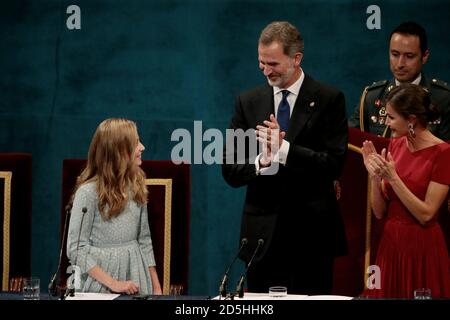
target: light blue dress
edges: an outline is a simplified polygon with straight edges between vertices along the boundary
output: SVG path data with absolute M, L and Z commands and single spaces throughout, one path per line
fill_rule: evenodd
M 71 213 L 67 242 L 67 255 L 72 265 L 77 265 L 81 270 L 81 292 L 99 292 L 106 293 L 111 292 L 109 288 L 98 282 L 87 273 L 92 267 L 97 266 L 117 280 L 130 280 L 139 285 L 139 294 L 152 294 L 152 283 L 148 267 L 155 266 L 155 262 L 146 205 L 141 206 L 131 199 L 121 214 L 109 220 L 105 220 L 101 217 L 98 207 L 98 198 L 95 181 L 81 186 L 76 192 Z

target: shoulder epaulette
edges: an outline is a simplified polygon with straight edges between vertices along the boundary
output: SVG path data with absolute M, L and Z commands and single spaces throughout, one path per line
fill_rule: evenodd
M 448 82 L 445 82 L 441 80 L 434 78 L 431 80 L 431 84 L 434 86 L 436 86 L 440 88 L 444 89 L 448 91 L 450 91 L 450 89 L 447 83 Z
M 374 82 L 366 88 L 368 89 L 366 90 L 369 90 L 380 87 L 384 86 L 388 84 L 388 80 L 384 80 L 380 81 Z

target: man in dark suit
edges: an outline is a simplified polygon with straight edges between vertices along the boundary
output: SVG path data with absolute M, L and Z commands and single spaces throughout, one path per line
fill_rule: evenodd
M 246 196 L 241 225 L 241 238 L 248 238 L 248 244 L 244 247 L 241 258 L 248 263 L 260 239 L 264 241 L 257 253 L 247 274 L 248 290 L 252 292 L 267 292 L 270 286 L 287 286 L 288 293 L 307 294 L 330 294 L 332 289 L 333 261 L 335 257 L 346 253 L 345 233 L 334 190 L 333 181 L 338 178 L 343 167 L 347 145 L 348 132 L 344 95 L 339 91 L 316 81 L 304 73 L 300 66 L 303 55 L 304 44 L 300 32 L 288 22 L 272 22 L 261 32 L 258 46 L 259 66 L 269 83 L 240 94 L 236 99 L 234 115 L 231 122 L 231 129 L 256 130 L 256 136 L 262 146 L 262 152 L 252 157 L 248 147 L 253 141 L 247 141 L 247 154 L 244 163 L 236 163 L 236 143 L 226 143 L 226 153 L 235 155 L 223 163 L 222 171 L 224 179 L 233 187 L 247 186 Z
M 422 70 L 424 64 L 428 61 L 430 52 L 428 48 L 427 40 L 427 36 L 424 28 L 415 22 L 404 22 L 394 29 L 391 34 L 389 50 L 390 66 L 391 71 L 394 78 L 390 80 L 383 80 L 375 82 L 368 86 L 364 89 L 360 99 L 360 104 L 356 107 L 353 115 L 350 120 L 349 125 L 377 135 L 389 137 L 388 127 L 386 125 L 386 111 L 383 101 L 392 88 L 401 83 L 412 83 L 420 85 L 427 89 L 430 93 L 433 103 L 439 107 L 441 114 L 441 118 L 430 124 L 431 131 L 438 137 L 444 140 L 450 140 L 450 89 L 446 82 L 434 78 L 430 79 L 425 76 Z

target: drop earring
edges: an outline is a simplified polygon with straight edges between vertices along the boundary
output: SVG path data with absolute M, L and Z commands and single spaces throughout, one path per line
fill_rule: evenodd
M 408 123 L 408 131 L 409 135 L 411 138 L 415 138 L 416 136 L 414 128 L 412 123 Z

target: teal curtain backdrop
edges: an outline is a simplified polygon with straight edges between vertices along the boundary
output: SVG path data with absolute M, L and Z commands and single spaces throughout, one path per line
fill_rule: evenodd
M 146 148 L 144 159 L 169 159 L 175 142 L 171 142 L 171 133 L 178 128 L 185 128 L 192 132 L 194 119 L 203 121 L 203 129 L 217 128 L 224 132 L 232 116 L 234 98 L 239 92 L 266 81 L 257 67 L 257 39 L 262 28 L 272 20 L 289 20 L 302 31 L 305 41 L 304 70 L 315 78 L 340 88 L 346 94 L 347 110 L 351 113 L 364 86 L 390 76 L 388 61 L 388 37 L 392 29 L 402 21 L 414 20 L 424 25 L 428 32 L 431 55 L 425 70 L 428 75 L 450 81 L 450 2 L 446 0 L 376 1 L 253 1 L 87 0 L 63 1 L 39 0 L 5 0 L 0 3 L 0 152 L 31 152 L 33 157 L 32 270 L 44 285 L 56 268 L 58 258 L 62 159 L 72 157 L 86 157 L 90 140 L 97 125 L 107 117 L 125 117 L 137 121 L 142 141 Z M 238 248 L 240 218 L 245 188 L 233 189 L 222 180 L 220 165 L 192 165 L 192 201 L 190 227 L 190 295 L 213 295 L 217 293 L 220 278 Z M 371 30 L 366 27 L 367 7 L 375 3 L 381 8 L 381 30 Z M 81 7 L 81 30 L 68 30 L 66 9 L 71 3 Z M 236 264 L 229 286 L 234 285 L 243 269 L 243 264 Z M 302 254 L 293 248 L 291 254 Z

